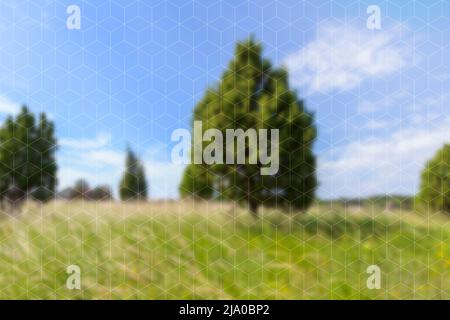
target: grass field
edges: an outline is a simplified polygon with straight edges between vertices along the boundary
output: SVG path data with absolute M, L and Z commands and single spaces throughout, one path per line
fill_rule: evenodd
M 244 209 L 238 209 L 229 204 L 184 202 L 133 204 L 80 202 L 54 202 L 41 207 L 30 203 L 18 218 L 4 217 L 0 220 L 0 298 L 49 299 L 109 299 L 113 298 L 136 299 L 378 299 L 417 299 L 422 298 L 450 299 L 450 218 L 438 214 L 428 217 L 402 212 L 385 213 L 381 210 L 368 209 L 357 212 L 323 206 L 314 207 L 308 214 L 289 216 L 277 211 L 262 210 L 260 220 L 254 221 Z M 377 264 L 382 270 L 382 286 L 380 290 L 369 290 L 366 286 L 366 267 Z M 80 265 L 82 284 L 81 290 L 66 289 L 66 266 Z

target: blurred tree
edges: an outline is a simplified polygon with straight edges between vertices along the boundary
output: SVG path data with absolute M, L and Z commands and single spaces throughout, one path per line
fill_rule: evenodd
M 53 123 L 49 121 L 44 113 L 41 113 L 38 129 L 38 133 L 39 139 L 32 146 L 33 149 L 37 150 L 40 155 L 40 159 L 37 157 L 41 170 L 39 174 L 40 185 L 32 194 L 34 199 L 42 202 L 46 202 L 54 197 L 57 183 L 56 173 L 57 169 L 56 156 L 55 158 L 56 144 L 56 139 L 54 136 L 54 127 Z
M 125 171 L 121 180 L 119 188 L 120 199 L 126 201 L 131 200 L 146 200 L 147 196 L 148 188 L 143 165 L 133 151 L 129 148 L 127 148 L 126 165 Z
M 87 192 L 87 199 L 97 201 L 108 201 L 112 199 L 112 193 L 110 187 L 106 185 L 103 185 L 95 187 Z
M 67 200 L 71 200 L 75 199 L 75 192 L 73 187 L 67 187 L 65 188 L 59 192 L 58 191 L 57 198 L 60 199 Z
M 426 165 L 422 173 L 420 190 L 417 199 L 420 205 L 424 206 L 429 209 L 441 211 L 448 213 L 450 213 L 450 144 L 446 144 L 443 148 L 439 150 L 433 158 Z
M 187 166 L 183 175 L 179 188 L 180 193 L 182 197 L 190 197 L 198 199 L 208 199 L 212 197 L 213 192 L 212 181 L 213 177 L 211 173 L 208 172 L 208 167 L 200 164 L 198 165 L 191 165 Z
M 246 164 L 212 164 L 191 164 L 187 167 L 180 185 L 180 193 L 182 197 L 197 196 L 195 197 L 226 199 L 246 202 L 251 212 L 255 215 L 259 205 L 286 207 L 291 210 L 306 210 L 313 201 L 317 184 L 315 171 L 316 163 L 312 148 L 317 134 L 312 113 L 308 112 L 295 92 L 289 88 L 287 71 L 273 68 L 270 62 L 262 57 L 262 47 L 252 39 L 237 44 L 234 58 L 222 76 L 220 83 L 215 87 L 207 90 L 205 96 L 194 109 L 193 121 L 202 121 L 202 132 L 215 127 L 226 137 L 226 129 L 278 129 L 280 141 L 279 150 L 280 164 L 278 172 L 272 175 L 260 175 L 261 164 L 247 164 L 252 151 L 258 148 L 247 143 L 245 149 Z M 193 154 L 195 142 L 193 142 Z
M 34 114 L 31 113 L 26 106 L 23 106 L 20 112 L 15 118 L 8 117 L 0 130 L 0 199 L 3 205 L 8 204 L 11 210 L 15 211 L 20 208 L 24 201 L 29 197 L 42 202 L 50 199 L 55 195 L 57 165 L 55 160 L 56 142 L 54 135 L 54 126 L 52 122 L 48 121 L 45 114 L 41 114 L 37 125 Z
M 88 183 L 84 179 L 80 179 L 75 182 L 74 187 L 68 187 L 63 190 L 58 194 L 59 198 L 67 200 L 75 200 L 80 199 L 84 200 L 101 201 L 107 201 L 112 199 L 112 193 L 110 187 L 106 185 L 101 185 L 91 189 Z
M 83 179 L 80 179 L 76 181 L 72 190 L 73 191 L 73 195 L 70 197 L 73 199 L 87 199 L 87 196 L 90 189 L 90 187 L 87 181 Z

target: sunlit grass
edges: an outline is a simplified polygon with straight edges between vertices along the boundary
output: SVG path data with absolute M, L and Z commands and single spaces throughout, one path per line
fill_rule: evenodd
M 19 217 L 3 217 L 0 221 L 0 298 L 49 299 L 57 298 L 102 299 L 235 299 L 407 299 L 423 298 L 450 299 L 450 218 L 438 214 L 426 217 L 407 212 L 384 213 L 380 210 L 369 209 L 356 212 L 322 206 L 313 208 L 308 214 L 286 215 L 276 210 L 261 210 L 261 218 L 256 221 L 243 209 L 230 204 L 181 202 L 153 203 L 133 203 L 53 202 L 41 207 L 30 203 Z M 66 287 L 66 267 L 73 264 L 80 266 L 82 273 L 82 289 L 70 291 Z M 366 288 L 367 266 L 377 264 L 382 270 L 382 289 L 370 290 Z

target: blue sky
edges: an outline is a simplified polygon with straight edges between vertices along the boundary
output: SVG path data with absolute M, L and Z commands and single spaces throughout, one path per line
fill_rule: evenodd
M 0 116 L 16 112 L 21 103 L 27 103 L 32 110 L 48 112 L 56 124 L 60 147 L 58 154 L 60 188 L 70 185 L 78 178 L 84 177 L 93 184 L 106 183 L 116 188 L 123 168 L 124 150 L 128 143 L 139 152 L 147 168 L 152 198 L 175 198 L 183 167 L 170 162 L 170 135 L 176 128 L 189 128 L 192 109 L 207 87 L 216 83 L 232 56 L 236 41 L 245 39 L 251 34 L 264 45 L 264 53 L 275 65 L 288 67 L 292 85 L 306 101 L 306 105 L 315 112 L 320 135 L 314 149 L 319 157 L 319 196 L 326 198 L 392 193 L 411 194 L 417 190 L 419 173 L 426 160 L 445 142 L 450 142 L 450 4 L 445 1 L 408 2 L 404 1 L 167 1 L 11 1 L 5 0 L 0 3 Z M 66 29 L 67 7 L 74 4 L 81 8 L 81 30 Z M 368 30 L 366 26 L 368 5 L 378 5 L 381 10 L 381 30 Z

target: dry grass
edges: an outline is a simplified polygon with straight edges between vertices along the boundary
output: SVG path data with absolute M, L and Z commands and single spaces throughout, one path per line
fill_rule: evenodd
M 114 202 L 53 202 L 43 206 L 28 204 L 20 217 L 3 217 L 0 221 L 0 298 L 48 299 L 52 298 L 192 299 L 196 298 L 225 299 L 231 298 L 264 299 L 388 299 L 421 298 L 450 299 L 450 219 L 438 214 L 425 217 L 409 212 L 384 212 L 373 209 L 353 210 L 316 206 L 307 214 L 286 215 L 278 210 L 261 209 L 261 218 L 255 222 L 246 210 L 229 203 L 186 202 L 118 203 Z M 382 290 L 370 290 L 366 288 L 366 267 L 375 263 L 382 269 Z M 82 289 L 70 291 L 66 287 L 66 267 L 73 264 L 80 265 L 82 273 Z

